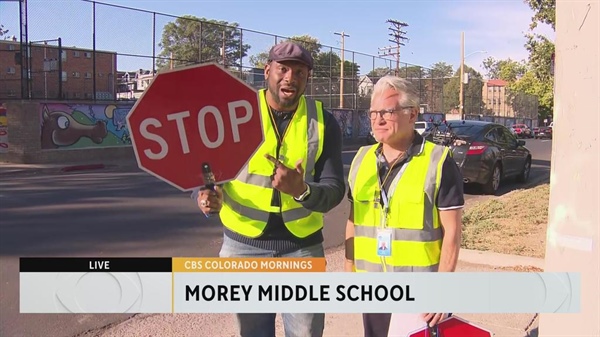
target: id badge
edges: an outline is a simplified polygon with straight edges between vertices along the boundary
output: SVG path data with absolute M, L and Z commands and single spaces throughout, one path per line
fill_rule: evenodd
M 392 236 L 393 234 L 392 230 L 388 229 L 377 229 L 377 255 L 386 257 L 391 255 Z

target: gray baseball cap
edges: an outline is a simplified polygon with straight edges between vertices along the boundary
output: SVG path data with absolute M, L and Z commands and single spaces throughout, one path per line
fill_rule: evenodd
M 300 45 L 296 43 L 290 42 L 286 42 L 277 44 L 270 49 L 268 60 L 277 62 L 284 61 L 296 61 L 307 65 L 309 69 L 313 70 L 313 59 L 309 51 Z

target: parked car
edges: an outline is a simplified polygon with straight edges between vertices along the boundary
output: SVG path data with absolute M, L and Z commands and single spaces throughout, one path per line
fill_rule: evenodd
M 541 139 L 545 138 L 548 139 L 552 139 L 552 128 L 548 126 L 542 126 L 540 127 L 534 128 L 534 138 Z
M 431 130 L 433 127 L 433 123 L 424 121 L 419 121 L 415 122 L 415 130 L 421 135 L 422 135 L 426 132 Z
M 421 121 L 417 121 L 416 123 L 415 121 L 415 130 L 420 134 L 424 136 L 427 132 L 431 131 L 434 125 L 430 122 Z M 371 130 L 367 136 L 367 144 L 370 145 L 377 143 L 377 142 L 374 137 L 372 132 Z
M 533 138 L 533 133 L 526 124 L 514 124 L 510 127 L 514 130 L 514 132 L 517 136 L 517 138 Z
M 485 194 L 496 194 L 503 181 L 510 177 L 516 177 L 519 182 L 525 182 L 529 179 L 531 164 L 531 153 L 525 146 L 525 141 L 517 139 L 508 128 L 500 124 L 478 121 L 457 120 L 448 122 L 437 127 L 428 135 L 428 139 L 437 143 L 446 145 L 450 147 L 454 160 L 462 172 L 464 184 L 480 184 Z

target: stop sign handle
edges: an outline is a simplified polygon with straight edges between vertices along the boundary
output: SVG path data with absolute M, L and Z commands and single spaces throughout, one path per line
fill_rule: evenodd
M 203 163 L 202 164 L 202 172 L 205 185 L 205 187 L 210 188 L 208 189 L 214 190 L 215 188 L 215 178 L 209 163 L 205 162 Z
M 439 335 L 438 326 L 437 324 L 432 327 L 428 326 L 427 331 L 427 336 L 425 337 L 442 337 L 440 336 Z

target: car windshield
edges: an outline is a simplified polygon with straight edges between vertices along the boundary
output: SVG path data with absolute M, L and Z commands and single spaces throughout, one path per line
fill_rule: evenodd
M 424 122 L 416 122 L 415 124 L 415 128 L 426 128 L 426 123 Z

